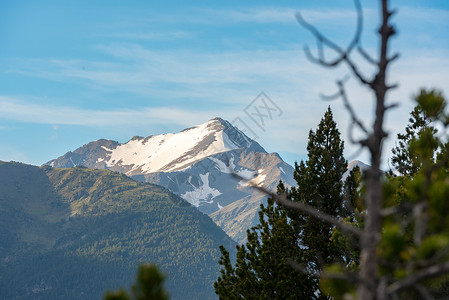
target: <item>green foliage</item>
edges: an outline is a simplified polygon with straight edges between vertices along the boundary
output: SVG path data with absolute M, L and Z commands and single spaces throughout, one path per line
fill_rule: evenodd
M 447 126 L 446 119 L 447 121 L 447 116 L 445 112 L 446 104 L 447 104 L 441 92 L 434 90 L 426 91 L 423 88 L 415 98 L 418 105 L 426 117 L 427 118 L 434 121 L 437 120 L 442 121 L 445 126 Z
M 354 294 L 354 286 L 353 282 L 349 281 L 347 277 L 341 276 L 346 270 L 344 266 L 337 264 L 334 264 L 327 266 L 323 269 L 323 273 L 327 276 L 323 276 L 320 281 L 320 287 L 324 294 L 335 296 L 332 298 L 336 300 L 341 300 L 345 299 L 344 296 L 349 294 L 353 296 Z
M 168 298 L 167 292 L 164 290 L 163 283 L 165 276 L 163 276 L 155 265 L 148 264 L 139 266 L 136 282 L 132 287 L 132 293 L 133 297 L 130 297 L 125 290 L 120 290 L 116 292 L 107 292 L 104 300 L 132 300 L 130 299 L 139 300 L 167 300 Z
M 406 132 L 412 127 L 416 132 L 404 139 L 404 152 L 409 154 L 409 160 L 414 167 L 413 172 L 401 172 L 401 168 L 397 170 L 401 176 L 390 178 L 389 184 L 396 187 L 396 193 L 386 195 L 386 199 L 394 197 L 405 213 L 391 216 L 387 220 L 388 227 L 384 227 L 384 232 L 388 232 L 392 228 L 396 228 L 396 238 L 390 237 L 384 233 L 382 244 L 384 248 L 388 246 L 389 250 L 382 252 L 381 258 L 391 262 L 391 266 L 383 269 L 386 274 L 392 274 L 397 278 L 402 278 L 420 272 L 431 266 L 436 266 L 449 261 L 449 232 L 448 228 L 449 206 L 449 185 L 448 158 L 447 154 L 448 143 L 446 137 L 437 135 L 436 127 L 444 128 L 448 125 L 445 111 L 446 102 L 441 93 L 433 90 L 429 91 L 421 90 L 416 99 L 417 105 L 413 112 L 421 112 L 419 123 L 416 118 L 410 119 L 411 124 L 407 125 Z M 420 282 L 420 286 L 428 288 L 433 294 L 437 294 L 441 284 L 434 284 L 446 276 L 441 273 L 431 279 Z M 402 295 L 403 299 L 410 295 L 410 291 L 403 290 Z M 400 155 L 396 152 L 395 160 L 399 161 Z M 413 290 L 417 285 L 408 287 Z
M 446 272 L 430 272 L 449 262 L 449 162 L 447 137 L 438 135 L 436 128 L 442 128 L 444 133 L 447 126 L 446 103 L 440 92 L 421 90 L 416 99 L 417 105 L 411 114 L 410 123 L 403 134 L 398 134 L 399 144 L 393 150 L 393 164 L 396 172 L 391 172 L 385 179 L 383 188 L 384 200 L 383 206 L 386 212 L 382 225 L 382 234 L 377 251 L 380 262 L 379 275 L 384 279 L 386 288 L 401 280 L 402 286 L 395 291 L 397 299 L 446 298 L 449 294 L 449 280 Z M 345 288 L 340 278 L 323 278 L 322 288 L 332 294 L 337 299 L 342 299 L 345 294 L 354 292 Z M 327 269 L 347 278 L 353 268 Z M 341 243 L 339 234 L 335 240 Z M 351 221 L 359 226 L 357 219 Z M 409 278 L 419 278 L 416 282 Z
M 413 176 L 422 168 L 424 163 L 429 164 L 429 160 L 433 160 L 437 149 L 442 146 L 436 137 L 437 130 L 433 124 L 440 122 L 446 127 L 449 123 L 447 123 L 448 117 L 444 111 L 446 104 L 445 100 L 440 92 L 434 90 L 426 91 L 423 88 L 415 98 L 417 105 L 410 114 L 409 124 L 405 127 L 405 133 L 400 133 L 397 135 L 398 143 L 392 150 L 393 155 L 392 160 L 392 165 L 401 176 Z

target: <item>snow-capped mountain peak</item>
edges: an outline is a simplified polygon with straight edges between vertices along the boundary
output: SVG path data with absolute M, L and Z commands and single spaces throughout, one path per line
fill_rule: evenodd
M 190 166 L 194 163 L 212 155 L 243 148 L 254 148 L 258 151 L 265 152 L 265 150 L 257 143 L 249 138 L 242 132 L 227 121 L 220 118 L 214 118 L 202 124 L 189 128 L 185 129 L 178 133 L 170 133 L 143 137 L 135 136 L 127 142 L 122 144 L 118 143 L 111 143 L 105 145 L 93 142 L 78 149 L 72 153 L 83 152 L 83 147 L 98 148 L 97 152 L 101 152 L 93 163 L 93 167 L 110 169 L 122 172 L 128 175 L 132 175 L 147 174 L 157 172 L 170 172 L 182 170 Z M 85 165 L 82 155 L 79 159 L 71 157 L 69 159 L 69 164 L 74 165 Z M 58 166 L 55 160 L 46 164 Z M 63 160 L 64 156 L 56 160 Z

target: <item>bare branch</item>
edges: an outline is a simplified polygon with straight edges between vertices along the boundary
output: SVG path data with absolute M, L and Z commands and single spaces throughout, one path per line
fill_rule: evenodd
M 400 57 L 400 54 L 399 53 L 395 53 L 392 57 L 387 60 L 390 62 L 390 63 L 396 60 Z
M 331 95 L 327 95 L 321 94 L 319 95 L 322 100 L 327 101 L 332 101 L 337 99 L 341 97 L 341 93 L 342 92 L 338 91 L 336 93 Z
M 382 217 L 387 217 L 392 215 L 396 215 L 401 209 L 399 207 L 393 206 L 391 207 L 387 207 L 389 208 L 382 209 L 381 214 Z
M 300 211 L 318 219 L 325 222 L 335 226 L 345 232 L 353 234 L 360 238 L 362 231 L 354 226 L 343 222 L 338 219 L 315 208 L 307 205 L 301 202 L 294 202 L 286 198 L 285 195 L 280 197 L 276 195 L 273 194 L 269 195 L 273 197 L 277 202 L 283 206 Z
M 413 216 L 416 221 L 415 222 L 413 238 L 416 245 L 420 245 L 422 241 L 427 230 L 427 219 L 425 216 L 425 211 L 426 211 L 428 207 L 427 203 L 423 202 L 421 202 L 416 204 L 413 208 Z
M 398 88 L 399 85 L 397 83 L 390 85 L 386 86 L 386 89 L 389 90 Z
M 374 59 L 360 46 L 358 46 L 357 49 L 361 56 L 370 63 L 374 65 L 376 65 L 379 63 Z
M 404 214 L 413 210 L 413 205 L 407 204 L 406 203 L 398 206 L 393 206 L 382 209 L 380 214 L 381 214 L 382 217 L 386 217 L 394 215 L 404 215 Z
M 349 133 L 348 137 L 350 142 L 353 144 L 358 144 L 362 147 L 368 146 L 368 140 L 366 139 L 355 140 L 353 136 L 353 132 L 355 124 L 354 122 L 350 122 L 349 125 L 348 131 Z
M 418 261 L 416 264 L 417 267 L 424 267 L 438 263 L 440 261 L 446 257 L 449 253 L 449 247 L 444 247 L 444 248 L 440 250 L 432 257 L 426 260 Z
M 304 51 L 306 55 L 307 58 L 311 61 L 315 63 L 329 68 L 337 66 L 342 60 L 340 58 L 330 62 L 325 61 L 324 57 L 323 56 L 324 54 L 319 53 L 319 54 L 318 58 L 314 56 L 311 52 L 310 48 L 308 46 L 304 46 Z
M 399 105 L 399 103 L 392 103 L 392 104 L 385 106 L 385 111 L 386 111 L 390 109 L 397 108 Z
M 368 130 L 366 129 L 364 125 L 357 117 L 348 99 L 344 86 L 344 81 L 341 80 L 337 81 L 337 82 L 343 102 L 345 107 L 348 111 L 352 120 L 352 122 L 356 124 L 365 134 L 368 134 Z
M 355 77 L 359 79 L 360 82 L 371 87 L 373 86 L 373 82 L 372 82 L 365 78 L 354 63 L 347 57 L 345 59 L 346 62 L 349 66 L 353 73 Z
M 330 224 L 340 229 L 344 232 L 353 234 L 358 237 L 360 237 L 362 232 L 359 228 L 344 222 L 333 216 L 321 211 L 318 209 L 305 204 L 301 202 L 295 202 L 288 199 L 285 193 L 280 195 L 274 193 L 263 187 L 259 186 L 255 184 L 243 177 L 235 173 L 232 173 L 232 177 L 233 176 L 241 180 L 244 180 L 254 188 L 264 193 L 269 196 L 279 204 L 285 207 L 296 210 L 309 215 L 313 217 L 317 218 L 322 221 Z
M 365 145 L 367 140 L 363 140 L 355 141 L 352 132 L 353 132 L 354 124 L 358 126 L 365 134 L 369 134 L 365 126 L 357 116 L 348 99 L 344 86 L 344 83 L 350 78 L 347 76 L 342 79 L 337 81 L 338 91 L 332 95 L 328 95 L 320 94 L 320 96 L 323 100 L 330 101 L 340 98 L 342 98 L 345 107 L 348 111 L 350 115 L 352 121 L 349 126 L 349 138 L 351 143 Z
M 388 294 L 394 294 L 402 290 L 415 285 L 419 282 L 423 280 L 441 275 L 445 273 L 449 272 L 449 262 L 445 263 L 431 266 L 425 269 L 419 271 L 402 280 L 396 282 L 390 285 L 387 289 Z
M 309 23 L 305 21 L 300 12 L 296 12 L 295 16 L 297 20 L 300 24 L 302 26 L 307 30 L 313 34 L 317 40 L 324 44 L 335 51 L 341 54 L 346 52 L 342 49 L 335 43 L 326 37 L 317 29 L 312 25 Z M 340 58 L 341 61 L 344 58 Z
M 313 275 L 312 273 L 307 270 L 307 268 L 302 265 L 291 259 L 286 259 L 286 265 L 290 266 L 291 267 L 297 271 L 304 274 Z M 320 277 L 318 276 L 312 276 L 318 278 Z
M 319 64 L 325 67 L 334 67 L 338 65 L 342 62 L 346 62 L 352 71 L 352 72 L 363 84 L 372 86 L 372 82 L 365 78 L 356 66 L 354 62 L 348 57 L 352 51 L 360 42 L 361 34 L 363 30 L 363 14 L 360 0 L 354 0 L 357 14 L 357 22 L 356 31 L 353 38 L 345 50 L 343 49 L 324 35 L 316 28 L 312 25 L 304 20 L 301 13 L 297 12 L 295 16 L 298 22 L 316 38 L 318 50 L 318 57 L 313 56 L 310 50 L 307 46 L 304 49 L 305 53 L 309 60 L 317 64 Z M 333 50 L 338 54 L 337 58 L 331 61 L 327 61 L 324 56 L 323 44 Z M 370 62 L 376 62 L 370 58 L 368 54 L 359 46 L 359 52 L 362 51 L 362 55 Z

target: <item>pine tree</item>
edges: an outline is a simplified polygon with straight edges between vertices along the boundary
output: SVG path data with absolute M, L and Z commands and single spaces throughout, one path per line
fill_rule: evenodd
M 424 115 L 422 107 L 418 104 L 410 114 L 409 123 L 405 129 L 405 133 L 400 133 L 397 135 L 398 143 L 392 150 L 393 155 L 392 162 L 393 167 L 403 176 L 412 176 L 418 172 L 421 166 L 419 164 L 419 159 L 414 154 L 410 152 L 410 146 L 418 137 L 421 132 L 427 128 L 431 128 L 436 133 L 436 129 L 430 126 L 431 120 Z M 422 89 L 418 97 L 425 97 L 427 92 Z
M 329 107 L 318 126 L 316 132 L 310 131 L 308 146 L 308 160 L 295 165 L 294 177 L 299 187 L 292 189 L 291 195 L 292 201 L 299 201 L 316 208 L 330 215 L 338 217 L 344 217 L 343 202 L 343 186 L 342 177 L 347 168 L 347 162 L 343 156 L 344 144 L 340 137 L 340 133 L 336 126 L 331 109 Z M 297 212 L 292 212 L 291 215 L 298 239 L 303 248 L 308 262 L 307 269 L 313 273 L 318 273 L 325 264 L 342 261 L 342 253 L 332 242 L 331 238 L 333 226 L 308 215 L 303 215 Z

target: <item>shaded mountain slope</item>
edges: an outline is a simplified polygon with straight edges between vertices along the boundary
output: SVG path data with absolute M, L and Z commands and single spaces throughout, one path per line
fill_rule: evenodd
M 0 255 L 0 287 L 3 299 L 100 299 L 106 290 L 128 286 L 134 279 L 138 264 L 144 262 L 157 263 L 162 271 L 168 274 L 167 287 L 174 299 L 215 299 L 212 284 L 217 277 L 219 252 L 218 247 L 222 243 L 229 249 L 233 249 L 234 242 L 205 215 L 177 196 L 156 185 L 139 183 L 122 174 L 109 171 L 83 168 L 57 169 L 49 167 L 40 168 L 21 164 L 0 162 Z

